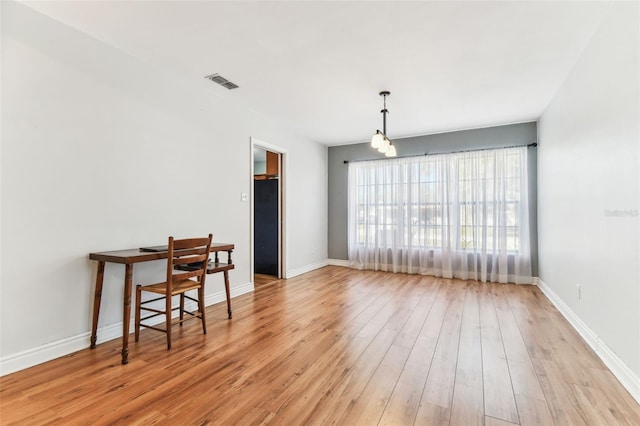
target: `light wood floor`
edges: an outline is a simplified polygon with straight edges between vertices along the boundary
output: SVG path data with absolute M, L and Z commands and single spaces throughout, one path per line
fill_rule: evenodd
M 254 274 L 254 287 L 257 287 L 267 285 L 272 283 L 278 280 L 276 276 L 264 274 L 256 274 L 258 273 Z
M 536 287 L 490 284 L 327 267 L 286 281 L 281 280 L 233 300 L 234 319 L 227 321 L 224 303 L 208 308 L 208 334 L 204 336 L 195 320 L 174 333 L 173 348 L 167 352 L 164 334 L 143 330 L 140 342 L 131 344 L 130 364 L 121 366 L 118 339 L 0 379 L 0 424 L 98 424 L 239 425 L 252 424 L 431 425 L 640 425 L 640 408 L 618 382 Z

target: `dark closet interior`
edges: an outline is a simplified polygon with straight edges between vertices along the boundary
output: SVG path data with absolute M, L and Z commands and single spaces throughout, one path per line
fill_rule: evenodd
M 254 177 L 254 273 L 279 277 L 279 240 L 280 236 L 279 223 L 280 194 L 279 177 L 279 154 L 270 151 L 266 151 L 264 170 L 260 170 Z
M 269 179 L 267 180 L 254 180 L 254 260 L 254 273 L 278 276 L 278 183 L 278 179 Z

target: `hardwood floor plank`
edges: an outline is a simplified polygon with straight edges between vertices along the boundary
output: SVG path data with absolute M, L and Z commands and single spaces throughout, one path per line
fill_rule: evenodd
M 21 392 L 11 396 L 3 396 L 2 401 L 2 405 L 0 408 L 0 423 L 4 425 L 19 424 L 17 425 L 30 424 L 42 424 L 50 420 L 60 419 L 57 413 L 45 403 L 41 401 L 35 400 L 24 395 Z
M 519 418 L 515 401 L 515 396 L 511 384 L 508 367 L 506 360 L 497 358 L 483 358 L 484 391 L 485 413 L 489 416 L 519 424 Z
M 467 283 L 467 289 L 464 302 L 457 361 L 450 424 L 457 425 L 483 425 L 484 421 L 483 370 L 482 352 L 480 326 L 480 313 L 478 296 L 479 286 L 474 283 Z
M 556 424 L 553 419 L 549 410 L 545 399 L 539 399 L 521 395 L 516 395 L 516 400 L 521 426 L 527 426 L 552 425 Z
M 512 312 L 511 307 L 506 296 L 512 286 L 501 284 L 490 285 L 492 297 L 496 311 L 496 315 L 498 320 L 498 325 L 501 333 L 505 355 L 507 359 L 521 363 L 530 363 L 530 356 L 520 330 Z
M 371 341 L 355 336 L 349 343 L 328 353 L 319 363 L 321 367 L 302 379 L 301 385 L 296 392 L 288 394 L 279 404 L 277 412 L 277 424 L 321 424 L 328 415 L 332 407 L 331 402 L 334 397 L 333 390 L 344 382 L 350 370 L 350 366 L 355 362 L 353 358 L 358 358 L 364 351 Z
M 454 289 L 450 286 L 442 286 L 438 280 L 436 286 L 437 294 L 425 319 L 401 374 L 379 422 L 380 425 L 398 425 L 413 424 L 416 416 L 442 326 L 447 309 L 447 301 L 450 292 Z
M 520 423 L 515 402 L 511 378 L 504 350 L 504 346 L 494 303 L 489 291 L 489 284 L 482 283 L 481 287 L 480 302 L 480 319 L 482 351 L 485 415 L 514 423 Z
M 323 380 L 315 381 L 312 387 L 315 391 L 310 394 L 304 391 L 304 395 L 309 395 L 304 404 L 300 404 L 300 395 L 295 395 L 293 401 L 286 402 L 284 407 L 279 413 L 286 419 L 304 419 L 312 422 L 312 417 L 322 416 L 326 422 L 335 422 L 349 410 L 349 401 L 356 398 L 362 390 L 371 376 L 398 333 L 398 323 L 404 324 L 410 312 L 401 306 L 385 303 L 382 309 L 376 309 L 376 313 L 356 336 L 353 340 L 357 342 L 357 349 L 341 358 L 340 363 L 333 368 L 343 368 L 342 374 L 332 374 Z M 389 283 L 396 289 L 396 295 L 403 300 L 409 295 L 412 288 L 399 281 Z M 323 384 L 332 391 L 318 394 L 317 389 L 322 388 Z M 354 324 L 360 324 L 362 316 L 358 315 L 354 320 Z
M 451 417 L 451 407 L 445 407 L 427 402 L 421 402 L 417 416 L 414 425 L 449 425 Z
M 347 412 L 340 420 L 337 424 L 360 424 L 364 425 L 377 424 L 379 421 L 401 373 L 411 349 L 406 346 L 393 344 L 388 351 L 376 370 L 371 377 L 359 396 L 351 403 Z
M 353 339 L 359 331 L 359 326 L 355 326 L 352 330 L 337 332 L 333 329 L 321 327 L 317 329 L 317 333 L 300 342 L 287 354 L 276 359 L 252 377 L 252 382 L 247 389 L 260 395 L 262 400 L 260 405 L 270 412 L 277 412 L 281 407 L 283 397 L 297 395 L 300 389 L 305 383 L 307 373 L 311 368 L 315 368 L 318 361 L 318 353 L 326 353 L 339 344 L 339 349 L 344 347 L 343 341 Z M 227 420 L 231 423 L 235 423 L 235 417 L 253 408 L 254 400 L 235 402 L 233 410 L 226 410 L 226 416 L 222 416 L 220 420 Z M 234 398 L 234 394 L 230 394 L 231 402 Z
M 173 425 L 235 424 L 242 425 L 310 425 L 333 424 L 366 425 L 504 425 L 640 424 L 640 407 L 536 287 L 491 284 L 409 275 L 326 267 L 288 280 L 279 280 L 233 299 L 234 319 L 227 320 L 226 301 L 207 308 L 207 335 L 196 321 L 174 328 L 173 348 L 167 352 L 164 334 L 145 329 L 139 342 L 130 344 L 129 365 L 120 365 L 120 338 L 115 340 L 0 378 L 0 425 L 92 424 Z
M 604 365 L 591 349 L 551 303 L 542 293 L 537 287 L 527 286 L 533 288 L 526 288 L 521 297 L 524 302 L 528 304 L 530 310 L 535 317 L 536 325 L 539 331 L 545 331 L 542 334 L 549 348 L 554 354 L 555 360 L 559 361 L 561 357 L 571 360 L 576 361 L 584 367 L 606 369 Z
M 471 426 L 475 425 L 484 426 L 484 411 L 483 407 L 484 403 L 482 389 L 461 384 L 456 382 L 455 386 L 452 404 L 450 425 L 460 425 Z
M 167 424 L 168 420 L 166 416 L 162 413 L 158 411 L 152 410 L 150 411 L 144 410 L 135 415 L 132 413 L 125 417 L 111 423 L 110 424 L 114 425 L 119 425 L 126 426 L 130 425 L 143 426 L 148 425 Z
M 280 362 L 277 369 L 274 365 L 264 370 L 268 375 L 253 377 L 257 381 L 264 381 L 268 383 L 282 383 L 271 395 L 264 395 L 262 406 L 273 412 L 278 411 L 286 400 L 296 396 L 306 384 L 305 380 L 308 375 L 314 376 L 309 380 L 318 380 L 337 358 L 338 354 L 343 354 L 348 345 L 360 331 L 363 325 L 353 322 L 343 326 L 341 319 L 335 319 L 329 326 L 321 325 L 311 337 L 302 341 L 295 354 L 286 360 L 286 363 Z
M 480 328 L 480 310 L 478 296 L 479 287 L 476 283 L 468 284 L 464 302 L 456 369 L 455 378 L 456 387 L 459 384 L 482 390 L 483 386 L 482 343 Z
M 261 395 L 266 396 L 270 393 L 276 393 L 278 387 L 282 388 L 288 384 L 310 365 L 313 358 L 304 359 L 314 351 L 330 345 L 336 339 L 336 334 L 332 332 L 331 325 L 339 321 L 332 315 L 327 315 L 324 321 L 316 320 L 304 321 L 304 326 L 300 328 L 305 330 L 306 334 L 302 335 L 300 339 L 294 339 L 295 345 L 290 347 L 279 345 L 280 349 L 287 349 L 274 356 L 267 357 L 267 364 L 261 365 L 257 364 L 258 369 L 247 369 L 245 365 L 241 369 L 245 378 L 234 381 L 232 387 L 241 392 L 257 392 Z M 207 414 L 206 418 L 220 420 L 242 418 L 246 409 L 251 409 L 252 400 L 245 404 L 243 399 L 238 405 L 236 394 L 232 392 L 226 392 L 221 396 L 220 400 L 228 402 L 232 409 L 220 410 L 213 410 Z M 346 328 L 341 331 L 348 333 Z M 314 346 L 316 343 L 319 347 Z
M 550 412 L 555 423 L 559 425 L 585 425 L 589 424 L 586 418 L 580 409 L 578 402 L 573 392 L 573 387 L 565 381 L 562 371 L 553 361 L 534 359 L 534 367 L 540 379 L 542 388 L 545 395 Z
M 276 414 L 272 412 L 267 411 L 260 407 L 253 407 L 245 416 L 238 420 L 236 424 L 241 425 L 258 426 L 267 425 L 275 418 Z
M 510 422 L 509 422 L 499 419 L 494 418 L 489 416 L 485 416 L 485 421 L 484 425 L 487 426 L 512 426 L 515 424 Z M 547 426 L 549 425 L 543 424 L 538 425 L 541 426 Z
M 350 407 L 346 416 L 341 420 L 341 424 L 374 424 L 378 423 L 403 372 L 409 356 L 413 349 L 433 304 L 439 286 L 433 284 L 433 278 L 428 278 L 428 283 L 419 285 L 428 285 L 428 290 L 423 292 L 419 298 L 415 298 L 415 302 L 410 305 L 413 309 L 397 335 L 392 345 L 361 394 Z
M 450 418 L 453 394 L 462 319 L 462 308 L 464 300 L 465 286 L 457 283 L 448 294 L 447 302 L 447 309 L 438 338 L 437 344 L 415 421 L 418 424 L 434 424 L 434 422 L 441 422 Z
M 331 401 L 332 408 L 324 424 L 341 424 L 343 418 L 349 414 L 371 378 L 378 369 L 387 352 L 395 340 L 405 322 L 412 312 L 400 305 L 387 304 L 381 312 L 380 318 L 374 318 L 371 323 L 381 326 L 381 330 L 373 339 L 371 343 L 346 376 L 338 392 L 333 393 L 335 397 L 324 401 Z M 366 333 L 360 337 L 368 337 L 369 333 Z M 385 317 L 387 322 L 382 323 Z M 407 354 L 408 350 L 403 348 Z M 402 285 L 399 281 L 397 285 Z
M 492 296 L 495 307 L 509 369 L 514 394 L 544 400 L 544 394 L 541 387 L 526 346 L 517 322 L 511 310 L 506 294 L 510 289 L 511 286 L 505 285 L 493 285 L 491 289 Z
M 425 287 L 418 299 L 416 305 L 407 321 L 402 328 L 394 344 L 413 348 L 426 320 L 430 313 L 437 295 L 440 293 L 440 284 L 432 277 L 422 277 L 415 285 Z
M 530 311 L 533 307 L 527 304 L 523 296 L 523 292 L 509 288 L 504 294 L 511 308 L 511 311 L 515 319 L 526 347 L 530 358 L 553 360 L 552 351 L 548 344 L 547 340 L 543 335 L 542 330 L 537 319 Z
M 261 274 L 256 273 L 255 275 L 254 273 L 254 286 L 257 287 L 261 286 L 268 285 L 277 281 L 279 281 L 277 277 L 273 275 Z
M 514 394 L 543 400 L 545 399 L 544 393 L 532 364 L 530 361 L 526 362 L 520 362 L 508 360 L 508 363 Z
M 618 381 L 609 370 L 591 369 L 590 372 L 593 376 L 597 387 L 607 397 L 602 401 L 606 401 L 611 406 L 610 410 L 620 424 L 640 425 L 640 406 L 622 386 L 620 386 Z
M 613 415 L 611 411 L 612 407 L 599 389 L 591 388 L 579 385 L 573 385 L 574 392 L 576 396 L 579 405 L 587 420 L 588 424 L 607 424 L 609 425 L 619 423 Z

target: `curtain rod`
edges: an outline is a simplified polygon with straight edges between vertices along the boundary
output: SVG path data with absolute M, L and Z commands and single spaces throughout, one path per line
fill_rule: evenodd
M 446 152 L 428 153 L 413 155 L 394 157 L 393 159 L 407 158 L 434 155 L 457 153 L 471 152 L 484 151 L 500 149 L 514 148 L 519 147 L 538 147 L 538 142 L 534 142 L 528 144 L 499 147 L 484 148 L 467 150 L 453 151 Z M 387 158 L 379 158 L 377 159 L 355 160 L 351 161 L 352 162 L 375 161 L 384 160 Z M 343 164 L 348 164 L 350 161 L 348 160 L 344 160 Z

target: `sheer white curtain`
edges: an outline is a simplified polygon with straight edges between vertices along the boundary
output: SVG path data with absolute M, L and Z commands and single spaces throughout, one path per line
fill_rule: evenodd
M 348 183 L 349 263 L 352 268 L 411 273 L 495 282 L 531 283 L 531 270 L 527 180 L 527 147 L 518 147 L 404 158 L 349 163 L 349 179 Z

